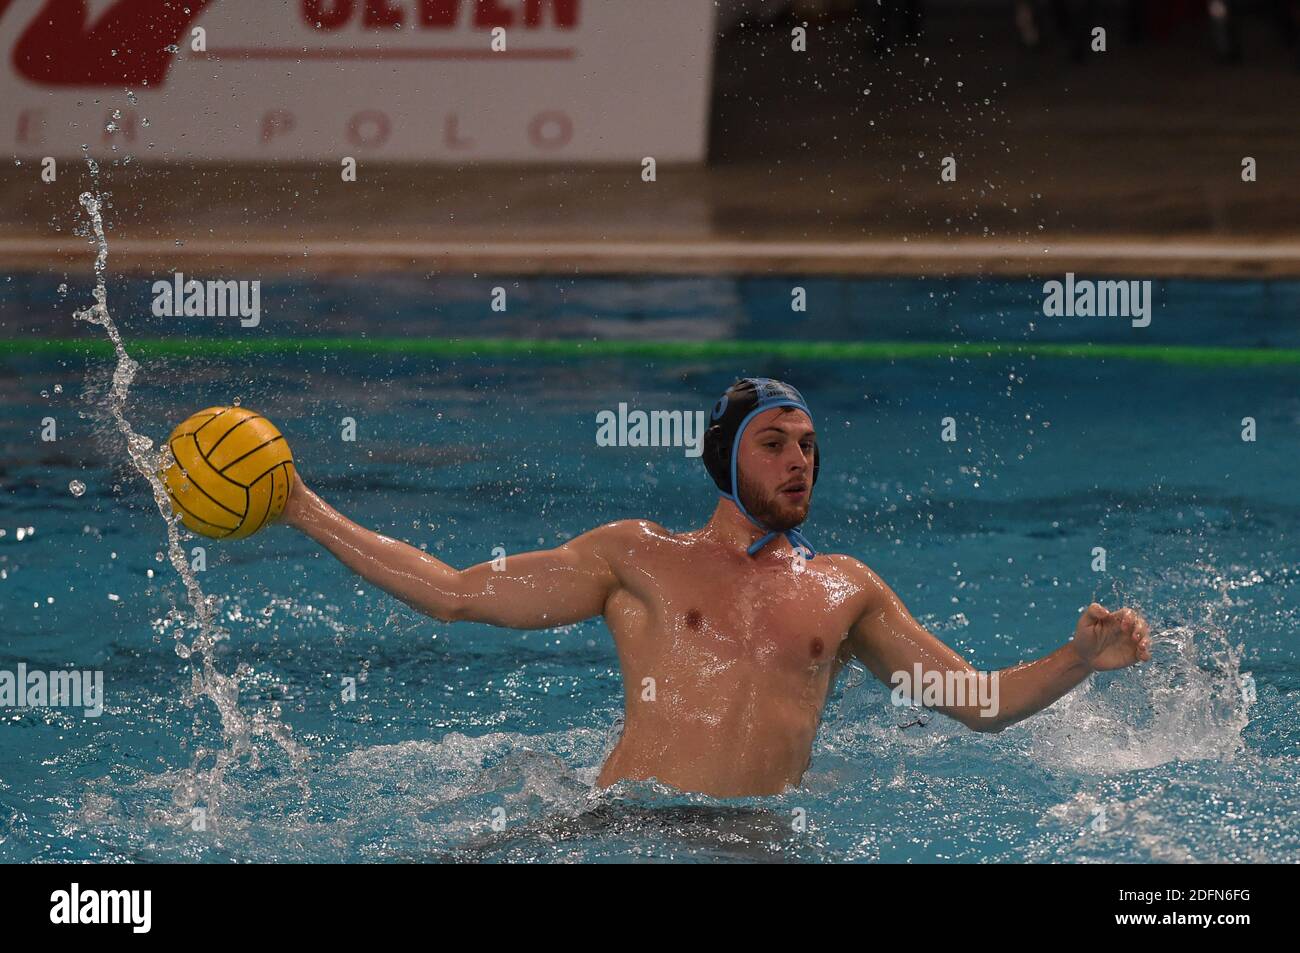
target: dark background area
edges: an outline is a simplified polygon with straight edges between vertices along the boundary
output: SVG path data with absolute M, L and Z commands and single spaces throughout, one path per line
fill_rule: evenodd
M 101 184 L 114 194 L 109 215 L 118 267 L 164 268 L 242 263 L 300 269 L 305 246 L 316 269 L 419 267 L 448 271 L 778 271 L 784 268 L 865 273 L 995 270 L 1018 275 L 1036 267 L 1047 245 L 1096 240 L 1115 250 L 1113 262 L 1142 273 L 1300 274 L 1295 185 L 1300 179 L 1300 81 L 1292 1 L 1237 4 L 1231 30 L 1209 17 L 1205 3 L 928 3 L 919 27 L 901 3 L 867 3 L 867 18 L 833 1 L 801 7 L 760 0 L 719 9 L 707 164 L 661 168 L 657 184 L 647 188 L 631 165 L 369 164 L 363 183 L 341 190 L 334 165 L 164 164 L 105 165 Z M 5 163 L 0 184 L 0 267 L 87 266 L 84 243 L 72 236 L 85 172 L 34 188 L 31 168 Z M 793 245 L 875 241 L 882 246 L 824 262 Z M 1091 23 L 1107 29 L 1107 51 L 1093 52 L 1076 39 Z M 788 242 L 792 246 L 749 257 L 727 243 Z M 1034 9 L 1038 42 L 1029 45 L 1017 9 Z M 791 51 L 791 29 L 806 23 L 807 52 Z M 957 163 L 956 182 L 940 182 L 940 160 L 950 155 Z M 1247 155 L 1258 162 L 1257 182 L 1242 182 L 1241 165 Z M 1055 271 L 1079 260 L 1053 251 L 1045 267 Z M 929 242 L 933 250 L 896 257 L 890 252 Z M 492 248 L 502 243 L 533 243 L 533 247 Z

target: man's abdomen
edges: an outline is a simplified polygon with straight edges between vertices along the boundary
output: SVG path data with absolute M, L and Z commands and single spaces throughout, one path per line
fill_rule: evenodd
M 721 797 L 775 794 L 799 783 L 809 759 L 821 707 L 761 693 L 740 692 L 719 704 L 720 698 L 700 699 L 693 705 L 685 698 L 630 702 L 623 733 L 596 782 L 604 787 L 621 780 L 656 780 L 684 790 Z M 654 711 L 646 707 L 666 701 L 670 703 Z

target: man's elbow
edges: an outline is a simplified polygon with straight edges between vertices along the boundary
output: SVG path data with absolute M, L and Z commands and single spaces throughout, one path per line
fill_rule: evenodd
M 470 600 L 458 594 L 443 592 L 432 597 L 426 591 L 411 595 L 394 593 L 406 604 L 422 614 L 441 622 L 454 622 L 471 620 L 471 611 L 472 605 Z
M 440 582 L 424 610 L 427 614 L 440 621 L 447 622 L 475 621 L 475 601 L 468 593 L 464 581 L 464 571 L 452 569 L 449 577 Z
M 957 716 L 959 721 L 966 727 L 975 732 L 992 734 L 999 733 L 1009 726 L 1011 722 L 1004 718 L 1000 714 L 980 709 L 968 709 L 960 712 Z
M 437 604 L 429 614 L 440 621 L 447 622 L 473 621 L 471 600 L 459 594 L 453 594 L 439 599 Z

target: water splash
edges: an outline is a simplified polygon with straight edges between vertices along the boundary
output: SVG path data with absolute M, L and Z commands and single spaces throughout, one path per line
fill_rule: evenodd
M 160 474 L 173 462 L 169 446 L 155 451 L 153 440 L 135 431 L 125 413 L 131 385 L 140 367 L 129 355 L 108 308 L 105 277 L 108 257 L 108 245 L 103 222 L 97 163 L 87 158 L 96 189 L 81 194 L 80 202 L 89 219 L 96 246 L 94 304 L 74 313 L 74 318 L 103 328 L 113 345 L 117 361 L 104 405 L 125 442 L 131 464 L 149 485 L 156 506 L 166 526 L 168 560 L 180 578 L 193 614 L 192 624 L 176 629 L 176 653 L 193 664 L 193 675 L 185 703 L 191 705 L 204 696 L 214 704 L 219 714 L 225 748 L 216 752 L 198 748 L 189 771 L 181 773 L 172 798 L 176 807 L 188 809 L 202 802 L 209 823 L 219 815 L 223 780 L 227 769 L 246 758 L 256 764 L 260 758 L 254 739 L 267 736 L 283 749 L 296 769 L 308 756 L 279 718 L 279 707 L 247 717 L 239 706 L 239 676 L 247 671 L 239 668 L 233 676 L 222 673 L 212 660 L 214 645 L 230 636 L 215 620 L 219 601 L 203 592 L 181 546 L 180 516 L 174 512 Z M 188 644 L 184 640 L 186 627 L 198 632 Z
M 1117 586 L 1114 603 L 1146 607 L 1151 628 L 1153 661 L 1135 668 L 1094 676 L 1088 684 L 1066 696 L 1041 717 L 1025 722 L 1037 761 L 1090 775 L 1146 770 L 1169 763 L 1233 758 L 1245 747 L 1244 732 L 1251 720 L 1253 678 L 1243 668 L 1244 647 L 1231 636 L 1244 624 L 1229 593 L 1238 583 L 1204 562 L 1137 575 L 1129 586 Z

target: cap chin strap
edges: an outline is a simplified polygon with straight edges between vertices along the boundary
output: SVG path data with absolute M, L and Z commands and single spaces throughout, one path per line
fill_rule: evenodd
M 811 560 L 816 556 L 816 552 L 797 527 L 782 531 L 768 530 L 765 526 L 749 514 L 737 497 L 723 493 L 720 498 L 730 500 L 749 521 L 761 530 L 766 530 L 765 534 L 747 548 L 747 554 L 753 556 L 766 545 L 780 535 L 784 535 L 794 549 L 800 552 L 805 560 Z
M 782 531 L 771 530 L 750 514 L 741 501 L 738 489 L 738 450 L 743 432 L 753 418 L 760 413 L 775 407 L 786 406 L 798 408 L 812 417 L 806 405 L 794 399 L 780 399 L 758 404 L 741 422 L 733 439 L 730 466 L 732 493 L 720 493 L 721 497 L 732 502 L 743 516 L 766 533 L 747 548 L 747 554 L 753 556 L 760 550 L 779 535 L 784 535 L 794 550 L 799 552 L 806 561 L 816 557 L 816 552 L 797 527 Z

